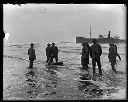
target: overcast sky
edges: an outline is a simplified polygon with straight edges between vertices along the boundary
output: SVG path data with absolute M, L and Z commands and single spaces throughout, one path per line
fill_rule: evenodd
M 6 4 L 2 7 L 4 7 L 4 15 L 3 13 L 4 19 L 4 31 L 5 33 L 9 33 L 10 35 L 8 40 L 11 42 L 50 42 L 48 43 L 55 42 L 68 41 L 75 42 L 75 37 L 77 36 L 90 37 L 89 35 L 90 31 L 90 26 L 91 24 L 92 32 L 92 38 L 96 37 L 97 38 L 99 34 L 107 35 L 109 30 L 111 31 L 111 36 L 120 35 L 120 38 L 124 39 L 126 35 L 125 33 L 126 25 L 125 14 L 126 16 L 126 8 L 122 5 L 115 5 L 105 4 L 107 5 L 99 4 L 101 5 L 95 4 L 82 4 L 78 5 L 72 4 L 59 5 L 53 4 L 28 4 L 19 6 L 17 5 Z

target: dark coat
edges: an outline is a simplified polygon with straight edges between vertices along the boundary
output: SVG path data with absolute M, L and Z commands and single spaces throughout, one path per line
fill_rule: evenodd
M 92 46 L 91 44 L 90 53 L 91 58 L 96 58 L 101 56 L 102 52 L 101 45 L 99 44 L 93 44 Z
M 89 64 L 89 58 L 90 50 L 90 46 L 86 46 L 82 48 L 81 56 L 82 54 L 81 59 L 81 63 L 82 65 Z
M 33 47 L 30 47 L 28 50 L 29 60 L 35 60 L 36 59 L 35 50 Z
M 44 50 L 46 50 L 46 56 L 50 56 L 51 55 L 50 52 L 50 47 L 48 47 Z
M 57 46 L 53 46 L 55 47 L 51 46 L 50 49 L 50 53 L 52 57 L 59 55 L 58 54 L 58 50 Z
M 117 55 L 118 57 L 121 61 L 121 58 L 117 52 L 117 46 L 115 45 L 113 45 L 109 47 L 109 50 L 108 57 L 111 62 L 113 61 L 117 61 L 116 60 Z

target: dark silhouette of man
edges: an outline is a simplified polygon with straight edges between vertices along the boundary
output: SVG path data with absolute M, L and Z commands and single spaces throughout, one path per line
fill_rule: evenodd
M 116 60 L 117 55 L 118 57 L 121 61 L 121 58 L 117 52 L 117 46 L 111 43 L 108 45 L 110 46 L 109 49 L 109 54 L 108 55 L 109 61 L 111 64 L 112 69 L 116 74 L 117 72 L 115 68 Z
M 101 45 L 97 43 L 97 40 L 95 39 L 93 39 L 92 43 L 93 41 L 93 45 L 91 45 L 90 54 L 90 55 L 92 59 L 93 73 L 94 76 L 95 74 L 95 69 L 96 63 L 97 63 L 99 71 L 99 74 L 102 75 L 101 65 L 100 58 L 100 57 L 102 53 Z
M 50 50 L 51 58 L 50 63 L 53 63 L 53 58 L 55 58 L 55 61 L 58 62 L 58 49 L 56 45 L 55 47 L 55 43 L 52 43 L 52 47 L 51 45 Z
M 33 66 L 33 61 L 36 59 L 35 50 L 33 47 L 35 45 L 32 43 L 29 45 L 32 46 L 28 49 L 29 61 L 30 61 L 29 66 L 30 70 Z
M 46 62 L 49 62 L 50 60 L 50 55 L 51 57 L 50 50 L 51 45 L 49 44 L 47 44 L 47 48 L 45 49 L 47 58 Z
M 82 49 L 81 56 L 82 54 L 81 59 L 81 63 L 83 70 L 84 70 L 88 71 L 89 57 L 90 51 L 90 47 L 88 43 L 86 42 L 87 43 L 82 43 L 83 48 Z

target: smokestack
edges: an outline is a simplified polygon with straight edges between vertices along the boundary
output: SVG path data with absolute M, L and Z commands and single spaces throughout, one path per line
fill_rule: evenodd
M 108 37 L 109 39 L 110 37 L 110 32 L 109 30 Z
M 91 38 L 91 24 L 90 26 L 90 40 Z

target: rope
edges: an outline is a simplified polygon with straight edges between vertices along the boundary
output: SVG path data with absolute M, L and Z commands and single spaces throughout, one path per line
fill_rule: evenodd
M 35 50 L 41 53 L 46 56 L 46 54 L 45 54 L 41 51 L 40 51 L 37 49 Z
M 120 65 L 121 60 L 116 60 L 116 67 L 117 69 L 117 64 Z
M 80 54 L 80 53 L 74 57 L 70 59 L 68 59 L 62 62 L 68 62 L 66 61 L 72 60 L 79 56 Z
M 67 62 L 67 61 L 75 59 L 77 57 L 79 57 L 77 56 L 81 54 L 80 53 L 74 57 L 70 59 L 68 59 L 62 62 Z M 104 57 L 108 55 L 106 55 L 101 58 L 101 59 L 106 58 Z
M 109 54 L 105 55 L 99 60 L 103 59 L 102 60 Z
M 10 58 L 14 58 L 18 60 L 22 60 L 23 61 L 24 60 L 28 62 L 29 62 L 29 60 L 21 57 L 17 57 L 13 56 L 13 57 L 12 56 L 4 55 L 4 57 L 6 57 Z M 37 62 L 32 62 L 38 64 L 40 64 L 38 62 L 42 63 L 42 61 L 35 61 Z
M 20 60 L 25 60 L 29 62 L 29 60 L 21 57 L 17 57 L 13 56 L 4 55 L 4 57 L 13 58 Z

